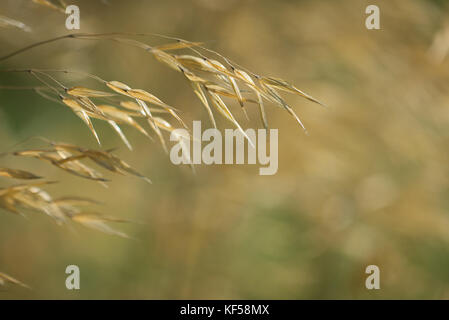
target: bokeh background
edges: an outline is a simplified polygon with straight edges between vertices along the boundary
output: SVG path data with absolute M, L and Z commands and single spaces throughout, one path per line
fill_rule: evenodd
M 275 176 L 258 176 L 258 166 L 199 166 L 194 176 L 188 167 L 173 166 L 160 147 L 131 130 L 125 130 L 136 150 L 130 153 L 108 126 L 95 122 L 105 148 L 119 147 L 117 154 L 153 180 L 153 185 L 128 177 L 113 176 L 108 190 L 33 159 L 0 158 L 0 165 L 29 170 L 61 183 L 47 188 L 53 195 L 90 196 L 104 203 L 98 210 L 116 216 L 135 220 L 141 223 L 115 226 L 137 240 L 127 240 L 80 227 L 60 227 L 43 215 L 30 213 L 24 218 L 0 211 L 0 270 L 28 284 L 33 290 L 13 287 L 0 291 L 0 299 L 95 299 L 407 299 L 449 299 L 449 62 L 449 9 L 446 1 L 426 0 L 319 0 L 251 0 L 83 1 L 71 1 L 81 9 L 81 32 L 153 32 L 202 42 L 259 74 L 283 77 L 330 106 L 327 110 L 297 97 L 288 98 L 311 133 L 307 137 L 288 114 L 271 104 L 267 109 L 270 127 L 279 129 L 279 170 Z M 160 64 L 142 50 L 107 41 L 65 40 L 28 51 L 1 63 L 0 68 L 61 68 L 84 71 L 147 90 L 180 109 L 188 124 L 194 119 L 209 123 L 204 109 L 181 75 Z M 35 135 L 96 148 L 95 141 L 83 123 L 69 110 L 28 91 L 0 90 L 0 151 L 8 151 L 16 143 Z M 67 33 L 64 14 L 24 0 L 0 0 L 0 14 L 22 21 L 33 29 L 29 33 L 16 29 L 0 28 L 0 56 L 28 44 Z M 81 268 L 81 291 L 68 291 L 65 287 L 65 268 L 72 263 Z M 365 29 L 365 7 L 371 3 L 381 7 L 381 30 Z M 365 266 L 377 264 L 381 271 L 381 290 L 365 289 Z M 0 85 L 40 85 L 26 74 L 0 73 Z M 249 110 L 251 121 L 246 121 L 235 104 L 236 116 L 245 127 L 260 127 L 256 110 Z M 59 78 L 69 84 L 90 83 L 73 76 Z M 151 44 L 162 43 L 160 39 L 148 37 L 141 40 Z M 12 180 L 0 179 L 0 186 L 10 185 Z

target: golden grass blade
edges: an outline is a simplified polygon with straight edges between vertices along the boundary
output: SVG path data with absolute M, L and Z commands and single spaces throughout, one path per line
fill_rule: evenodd
M 215 84 L 208 84 L 204 86 L 207 91 L 215 93 L 223 97 L 226 97 L 231 98 L 236 100 L 239 98 L 234 94 L 236 93 L 232 92 L 228 89 L 227 89 Z M 256 104 L 259 102 L 251 98 L 242 97 L 243 102 L 248 103 L 252 103 Z M 241 92 L 243 92 L 242 89 Z
M 0 168 L 0 176 L 17 179 L 30 180 L 37 179 L 41 179 L 42 177 L 34 175 L 35 174 L 26 171 L 14 169 L 6 168 Z
M 142 111 L 147 117 L 148 123 L 149 121 L 150 126 L 157 135 L 162 145 L 165 152 L 168 153 L 168 150 L 164 139 L 161 132 L 157 126 L 154 122 L 153 117 L 151 111 L 145 102 L 139 98 L 151 99 L 150 97 L 142 92 L 144 90 L 134 90 L 130 87 L 123 83 L 116 81 L 110 81 L 105 84 L 113 90 L 123 95 L 133 98 L 135 98 Z
M 141 115 L 142 113 L 141 107 L 135 102 L 133 101 L 122 101 L 121 103 L 120 101 L 120 106 L 126 109 L 139 112 Z M 151 113 L 167 113 L 167 111 L 163 109 L 160 109 L 152 108 L 150 106 L 149 110 L 150 108 Z M 138 115 L 134 113 L 132 115 L 130 112 L 130 115 L 134 116 L 138 116 Z
M 58 6 L 52 3 L 51 1 L 47 0 L 31 0 L 35 3 L 46 7 L 60 12 L 63 13 L 65 13 L 65 8 L 60 6 Z
M 276 88 L 276 89 L 299 95 L 313 102 L 321 105 L 325 107 L 326 107 L 326 105 L 309 95 L 305 93 L 286 81 L 281 79 L 270 77 L 262 77 L 260 81 L 261 81 L 266 85 L 272 88 Z
M 100 173 L 78 161 L 79 160 L 87 157 L 84 155 L 80 155 L 74 156 L 66 150 L 61 148 L 56 148 L 52 150 L 27 150 L 15 152 L 12 153 L 13 155 L 18 156 L 32 157 L 41 160 L 50 162 L 53 165 L 71 174 L 84 178 L 100 182 L 104 186 L 108 186 L 103 183 L 109 180 L 104 179 Z
M 100 173 L 93 169 L 80 162 L 76 161 L 71 161 L 67 163 L 63 164 L 59 164 L 59 162 L 54 161 L 52 164 L 65 171 L 73 175 L 83 178 L 99 182 L 103 186 L 107 188 L 106 182 L 109 182 L 109 180 L 104 178 Z
M 126 92 L 129 90 L 131 90 L 131 87 L 130 87 L 125 84 L 118 81 L 110 81 L 106 82 L 106 84 L 109 88 L 116 92 L 129 97 L 130 95 Z
M 0 272 L 0 286 L 4 286 L 8 283 L 15 285 L 17 285 L 28 289 L 32 289 L 29 286 L 14 278 L 4 273 Z
M 195 82 L 205 84 L 209 83 L 209 81 L 200 77 L 196 75 L 190 71 L 186 69 L 184 69 L 183 67 L 182 72 L 187 79 L 192 82 Z
M 122 101 L 121 103 L 120 101 L 120 106 L 126 109 L 139 112 L 141 114 L 145 115 L 145 114 L 143 111 L 142 113 L 142 109 L 136 102 L 132 101 Z M 152 112 L 153 112 L 153 110 L 149 110 Z
M 149 138 L 153 140 L 148 134 L 132 117 L 128 115 L 130 113 L 110 106 L 100 106 L 102 107 L 97 109 L 102 112 L 105 116 L 102 116 L 88 112 L 86 112 L 88 116 L 101 120 L 106 121 L 111 126 L 128 148 L 132 151 L 133 149 L 129 141 L 121 129 L 117 122 L 124 123 L 128 124 L 136 128 L 143 133 Z M 140 114 L 136 114 L 134 115 L 140 116 Z M 107 114 L 107 118 L 106 116 L 106 112 Z
M 104 183 L 110 181 L 102 177 L 100 173 L 84 164 L 79 161 L 78 160 L 88 157 L 84 154 L 73 156 L 68 152 L 64 151 L 57 152 L 61 155 L 61 159 L 57 161 L 52 161 L 52 164 L 70 173 L 80 177 L 100 182 L 105 186 Z
M 174 108 L 166 104 L 160 100 L 160 99 L 144 90 L 140 89 L 130 89 L 126 91 L 126 92 L 129 96 L 136 99 L 145 101 L 158 106 L 162 107 L 166 110 L 169 109 L 173 110 Z
M 240 124 L 236 121 L 232 114 L 229 110 L 226 105 L 220 97 L 220 96 L 214 93 L 210 92 L 209 91 L 209 95 L 213 104 L 222 115 L 227 119 L 233 123 L 248 141 L 250 145 L 254 148 L 255 148 L 255 146 L 251 139 L 248 136 L 245 131 L 241 128 Z
M 99 105 L 98 108 L 105 114 L 110 118 L 114 120 L 117 123 L 124 123 L 129 125 L 133 127 L 146 136 L 150 139 L 153 140 L 152 138 L 143 127 L 138 124 L 131 116 L 141 116 L 141 113 L 130 112 L 122 110 L 119 109 L 112 106 L 106 105 Z M 136 103 L 136 106 L 140 108 Z
M 53 200 L 53 203 L 58 205 L 59 206 L 81 206 L 96 205 L 100 204 L 98 201 L 87 198 L 79 197 L 64 197 Z
M 127 91 L 129 95 L 137 100 L 139 100 L 147 102 L 161 107 L 169 113 L 185 128 L 187 128 L 186 124 L 182 121 L 182 119 L 178 116 L 174 110 L 174 108 L 168 105 L 158 98 L 144 90 L 140 89 L 132 89 Z M 147 107 L 149 115 L 151 115 L 151 109 L 150 111 Z
M 16 194 L 14 193 L 20 192 L 27 189 L 31 187 L 35 187 L 40 186 L 52 184 L 57 183 L 54 181 L 38 181 L 40 182 L 36 182 L 24 184 L 19 184 L 11 186 L 7 188 L 0 188 L 0 196 L 7 195 Z
M 155 124 L 154 119 L 152 115 L 150 110 L 144 101 L 137 99 L 136 98 L 137 103 L 142 106 L 142 109 L 145 110 L 146 114 L 146 118 L 149 124 L 152 129 L 156 134 L 158 137 L 160 141 L 164 151 L 168 154 L 168 150 L 166 145 L 165 140 L 158 126 Z
M 137 112 L 119 109 L 119 108 L 109 105 L 98 105 L 99 110 L 100 110 L 109 118 L 117 122 L 130 124 L 130 125 L 135 122 L 133 118 L 131 117 L 142 117 L 142 113 L 141 112 Z M 141 109 L 137 104 L 135 105 L 140 109 Z
M 80 212 L 75 214 L 70 218 L 75 222 L 80 223 L 86 227 L 94 229 L 102 232 L 107 234 L 119 236 L 125 238 L 130 238 L 127 234 L 116 230 L 106 224 L 106 222 L 128 222 L 125 220 L 117 219 L 102 215 L 97 213 L 91 212 Z
M 148 178 L 144 176 L 135 170 L 130 166 L 126 163 L 113 155 L 111 155 L 114 160 L 116 164 L 116 167 L 121 171 L 135 176 L 142 179 L 147 182 L 147 183 L 152 184 L 152 181 Z
M 129 141 L 126 137 L 122 130 L 121 129 L 116 122 L 112 120 L 108 120 L 108 122 L 111 126 L 117 133 L 128 148 L 128 149 L 132 151 L 133 149 Z
M 246 85 L 252 90 L 253 90 L 257 97 L 257 101 L 259 106 L 259 111 L 261 118 L 263 124 L 265 129 L 268 129 L 268 123 L 264 106 L 263 98 L 256 85 L 254 81 L 248 73 L 242 70 L 236 69 L 234 69 L 234 73 L 241 79 L 244 80 Z
M 51 196 L 43 190 L 34 186 L 28 188 L 15 195 L 15 200 L 23 207 L 44 213 L 56 220 L 57 223 L 60 224 L 66 221 L 66 217 L 59 207 L 53 203 Z
M 230 96 L 236 98 L 242 108 L 244 107 L 244 99 L 238 86 L 238 85 L 233 76 L 221 63 L 215 60 L 211 60 L 188 55 L 184 55 L 176 57 L 183 66 L 194 69 L 212 73 L 216 75 L 218 79 L 223 80 L 228 84 L 229 84 L 235 93 L 235 96 Z M 208 111 L 209 117 L 214 124 L 213 116 L 210 111 L 207 100 L 203 95 L 201 88 L 198 87 L 200 83 L 204 86 L 213 85 L 208 81 L 196 75 L 190 71 L 182 68 L 183 73 L 192 83 L 194 91 Z M 245 108 L 243 110 L 245 117 L 248 118 Z
M 277 104 L 285 109 L 291 115 L 292 115 L 302 128 L 307 135 L 309 133 L 300 119 L 290 106 L 285 102 L 275 89 L 271 87 L 266 85 L 262 82 L 262 86 L 265 90 L 267 94 L 271 97 L 271 101 L 275 102 Z
M 204 107 L 205 107 L 208 114 L 209 118 L 215 129 L 217 128 L 216 122 L 211 108 L 209 104 L 208 100 L 201 86 L 198 82 L 191 82 L 194 92 L 198 97 L 202 103 Z
M 110 152 L 91 150 L 85 150 L 84 154 L 97 164 L 110 171 L 123 174 L 127 173 L 133 175 L 142 179 L 148 182 L 148 183 L 152 183 L 151 180 L 137 172 L 130 166 L 122 160 L 117 157 Z
M 209 65 L 214 69 L 215 69 L 220 76 L 224 76 L 227 80 L 231 86 L 237 97 L 237 99 L 241 107 L 244 108 L 243 98 L 237 83 L 235 80 L 233 75 L 229 72 L 225 66 L 218 61 L 216 60 L 212 60 L 208 59 L 204 61 Z M 247 117 L 246 111 L 244 111 L 246 116 Z
M 234 91 L 238 99 L 239 103 L 242 108 L 244 108 L 243 98 L 239 88 L 237 84 L 237 83 L 234 78 L 230 77 L 229 76 L 229 80 Z
M 80 109 L 78 110 L 74 110 L 75 114 L 80 118 L 83 120 L 83 121 L 88 127 L 96 139 L 99 145 L 101 146 L 101 143 L 98 135 L 92 123 L 88 114 L 84 110 Z
M 237 99 L 247 120 L 249 120 L 248 114 L 247 113 L 244 107 L 244 100 L 241 93 L 236 81 L 235 80 L 233 77 L 228 77 L 229 81 L 237 97 Z
M 85 97 L 78 97 L 74 99 L 67 98 L 62 96 L 61 100 L 65 105 L 69 107 L 73 110 L 77 110 L 81 109 L 91 113 L 96 114 L 100 116 L 105 116 L 90 99 Z
M 51 142 L 52 146 L 61 153 L 61 157 L 57 164 L 62 165 L 68 164 L 76 162 L 81 159 L 88 158 L 100 166 L 111 172 L 122 174 L 130 174 L 136 176 L 145 180 L 151 184 L 151 180 L 137 172 L 130 166 L 125 162 L 113 154 L 109 151 L 104 151 L 88 149 L 80 147 L 73 145 L 61 143 L 57 143 Z M 71 154 L 72 152 L 77 154 L 73 155 Z
M 184 151 L 182 154 L 184 159 L 188 163 L 189 163 L 192 169 L 193 173 L 195 173 L 195 170 L 194 165 L 191 158 L 190 157 L 190 153 L 189 149 L 186 144 L 186 141 L 193 140 L 191 136 L 187 132 L 187 136 L 175 131 L 175 127 L 174 129 L 170 124 L 170 123 L 163 119 L 158 117 L 154 117 L 155 121 L 158 126 L 162 129 L 171 133 L 171 136 L 175 137 L 175 140 L 180 144 Z
M 17 20 L 13 19 L 0 15 L 0 27 L 14 27 L 22 30 L 26 32 L 30 32 L 32 31 L 30 27 L 23 23 Z
M 67 89 L 66 92 L 68 94 L 77 97 L 109 97 L 114 95 L 114 94 L 106 92 L 91 89 L 83 87 L 78 86 Z
M 38 186 L 52 183 L 54 182 L 41 182 L 35 183 L 17 185 L 6 188 L 0 189 L 0 206 L 9 211 L 16 214 L 20 214 L 19 206 L 20 207 L 44 213 L 55 219 L 58 224 L 65 222 L 66 218 L 62 211 L 57 206 L 53 204 L 51 196 L 40 188 Z
M 138 99 L 136 99 L 136 102 L 140 105 L 142 109 L 145 114 L 146 117 L 153 121 L 153 117 L 150 109 L 146 103 L 145 102 L 145 101 Z
M 4 195 L 0 195 L 0 208 L 2 208 L 7 211 L 11 213 L 19 215 L 21 214 L 19 210 L 16 207 L 16 203 L 13 197 L 8 196 Z
M 203 43 L 199 42 L 189 42 L 179 41 L 175 43 L 171 43 L 153 47 L 153 49 L 157 49 L 163 51 L 177 50 L 199 46 L 203 45 Z
M 19 156 L 30 157 L 39 158 L 44 155 L 44 154 L 53 152 L 55 150 L 42 150 L 32 149 L 30 150 L 26 150 L 18 151 L 11 153 L 15 156 Z
M 188 130 L 189 130 L 187 125 L 184 122 L 173 109 L 166 109 L 171 116 L 176 119 L 181 126 Z
M 61 100 L 64 104 L 73 109 L 82 109 L 82 107 L 76 100 L 67 98 L 62 98 Z
M 216 93 L 222 96 L 224 96 L 232 98 L 237 99 L 237 97 L 234 92 L 232 92 L 229 90 L 219 85 L 210 83 L 205 85 L 205 88 L 210 92 Z
M 165 64 L 171 68 L 177 71 L 178 71 L 182 70 L 182 66 L 173 55 L 171 55 L 161 50 L 154 48 L 150 50 L 150 51 L 156 59 L 157 60 Z
M 85 110 L 101 116 L 105 116 L 104 115 L 97 107 L 92 101 L 90 98 L 84 97 L 79 97 L 75 99 L 83 106 Z
M 212 59 L 205 59 L 205 62 L 218 72 L 221 73 L 228 74 L 229 71 L 228 70 L 223 64 L 216 60 Z
M 175 57 L 178 62 L 183 66 L 188 69 L 196 70 L 201 71 L 213 73 L 217 73 L 217 70 L 210 65 L 211 64 L 206 63 L 205 59 L 200 57 L 189 55 L 176 55 Z
M 258 100 L 259 111 L 261 118 L 261 120 L 265 129 L 268 129 L 268 122 L 264 106 L 264 102 L 261 94 L 257 91 L 255 92 Z
M 53 201 L 52 197 L 46 192 L 40 188 L 36 187 L 37 183 L 34 184 L 20 185 L 13 186 L 5 189 L 0 189 L 0 207 L 16 214 L 21 214 L 17 207 L 21 207 L 44 213 L 56 220 L 60 224 L 66 221 L 67 217 L 74 221 L 94 229 L 110 234 L 118 235 L 123 237 L 127 237 L 127 235 L 108 226 L 105 222 L 128 222 L 125 220 L 106 216 L 92 212 L 82 212 L 74 206 L 81 206 L 95 204 L 99 203 L 91 199 L 72 197 L 60 198 Z M 10 278 L 0 272 L 0 285 L 4 285 L 7 282 L 21 284 L 14 279 Z M 47 184 L 51 182 L 43 182 L 38 185 Z

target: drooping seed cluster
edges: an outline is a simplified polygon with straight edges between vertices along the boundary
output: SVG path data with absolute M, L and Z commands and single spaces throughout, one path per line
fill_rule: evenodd
M 217 127 L 215 113 L 219 114 L 233 125 L 251 142 L 232 112 L 227 101 L 235 101 L 247 118 L 246 108 L 250 105 L 257 105 L 263 127 L 268 128 L 268 121 L 265 110 L 265 103 L 268 102 L 288 112 L 306 132 L 305 127 L 296 113 L 280 94 L 281 91 L 295 94 L 315 103 L 324 105 L 285 80 L 262 76 L 252 72 L 214 51 L 203 47 L 201 43 L 166 37 L 174 42 L 158 46 L 152 46 L 128 37 L 119 37 L 115 34 L 70 34 L 27 47 L 0 58 L 1 61 L 39 45 L 63 39 L 86 39 L 93 40 L 106 39 L 143 49 L 149 53 L 158 61 L 181 73 L 191 86 L 193 91 L 205 109 L 213 126 Z M 2 71 L 17 72 L 27 72 L 38 80 L 42 85 L 30 87 L 37 93 L 45 98 L 67 107 L 85 123 L 100 145 L 100 137 L 94 126 L 92 119 L 103 121 L 108 123 L 131 151 L 132 145 L 119 126 L 127 125 L 137 130 L 147 137 L 153 139 L 141 122 L 145 121 L 151 130 L 156 135 L 164 150 L 168 151 L 163 132 L 171 132 L 180 144 L 192 138 L 189 133 L 182 135 L 175 132 L 176 126 L 169 121 L 174 121 L 189 132 L 177 109 L 145 90 L 132 87 L 119 81 L 107 81 L 98 76 L 81 72 L 68 70 L 15 69 Z M 52 181 L 38 181 L 41 177 L 26 171 L 9 168 L 0 168 L 0 177 L 34 181 L 29 183 L 0 188 L 0 207 L 14 214 L 22 214 L 23 209 L 46 214 L 61 224 L 72 221 L 109 234 L 127 237 L 125 233 L 116 230 L 109 226 L 107 222 L 125 222 L 127 221 L 103 215 L 97 212 L 83 209 L 84 206 L 98 203 L 89 199 L 70 197 L 55 199 L 44 189 Z M 14 156 L 29 157 L 45 161 L 71 174 L 106 185 L 108 181 L 101 172 L 89 166 L 84 162 L 89 161 L 111 172 L 139 177 L 150 183 L 151 181 L 113 154 L 111 150 L 102 151 L 89 149 L 69 144 L 48 141 L 48 147 L 40 149 L 30 149 L 6 153 Z M 95 89 L 81 85 L 66 86 L 54 75 L 61 74 L 81 74 L 100 83 L 103 88 Z M 24 286 L 21 282 L 0 272 L 0 287 L 8 283 Z M 59 11 L 64 6 L 45 0 L 32 0 L 35 2 Z M 25 30 L 26 25 L 0 18 L 0 25 L 15 26 Z M 174 54 L 173 51 L 190 50 L 189 54 Z M 206 53 L 215 57 L 206 57 Z

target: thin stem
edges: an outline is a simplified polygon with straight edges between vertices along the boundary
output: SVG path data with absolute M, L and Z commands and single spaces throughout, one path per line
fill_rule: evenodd
M 36 47 L 44 45 L 50 43 L 69 38 L 82 39 L 90 40 L 98 40 L 102 37 L 107 37 L 119 35 L 145 35 L 143 34 L 121 33 L 102 33 L 94 34 L 96 33 L 91 34 L 83 33 L 73 33 L 53 38 L 35 43 L 22 48 L 4 56 L 0 57 L 0 62 L 5 60 Z M 138 41 L 136 40 L 134 45 L 137 45 Z M 109 38 L 109 40 L 114 40 L 114 38 Z M 141 46 L 146 44 L 140 43 Z M 97 39 L 95 37 L 100 37 Z
M 5 90 L 33 90 L 45 88 L 47 87 L 41 86 L 1 86 L 0 84 L 0 90 L 4 89 Z
M 40 70 L 33 69 L 34 72 L 41 74 L 47 77 L 51 80 L 55 82 L 57 84 L 62 88 L 65 90 L 67 90 L 67 87 L 66 87 L 60 82 L 53 77 L 44 72 Z
M 39 77 L 34 71 L 30 71 L 30 74 L 33 75 L 36 79 L 44 84 L 50 89 L 54 91 L 58 96 L 60 93 L 57 89 L 49 84 L 44 80 Z
M 58 73 L 75 74 L 82 75 L 93 79 L 103 83 L 106 83 L 107 81 L 95 75 L 88 73 L 80 71 L 65 70 L 57 69 L 37 69 L 42 72 L 53 73 Z
M 76 71 L 60 69 L 8 69 L 6 70 L 0 70 L 0 72 L 30 72 L 32 71 L 42 73 L 56 73 L 77 74 L 82 75 L 88 77 L 89 77 L 103 83 L 104 83 L 108 82 L 99 77 L 95 75 L 80 71 Z M 46 76 L 50 77 L 49 75 Z
M 19 54 L 26 51 L 39 46 L 47 44 L 53 42 L 63 39 L 74 37 L 74 34 L 69 34 L 67 35 L 61 36 L 54 38 L 38 42 L 25 47 L 15 51 L 2 57 L 0 57 L 0 62 Z
M 64 104 L 61 101 L 55 98 L 48 95 L 41 90 L 43 89 L 36 89 L 35 92 L 42 97 L 48 100 L 59 104 Z

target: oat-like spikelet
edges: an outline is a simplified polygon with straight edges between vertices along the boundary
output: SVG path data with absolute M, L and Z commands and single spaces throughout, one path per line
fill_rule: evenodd
M 145 90 L 132 88 L 124 83 L 117 81 L 106 81 L 97 76 L 91 75 L 86 75 L 98 81 L 113 92 L 108 92 L 80 86 L 67 87 L 49 73 L 78 73 L 66 70 L 52 70 L 22 69 L 14 71 L 21 72 L 27 72 L 33 76 L 45 86 L 30 87 L 45 98 L 58 103 L 67 107 L 79 117 L 87 126 L 92 133 L 99 145 L 101 145 L 100 136 L 94 126 L 93 119 L 107 122 L 119 136 L 128 148 L 132 151 L 132 146 L 119 125 L 128 125 L 136 129 L 151 139 L 153 139 L 148 133 L 134 118 L 145 118 L 151 129 L 158 137 L 164 150 L 168 153 L 168 151 L 165 140 L 159 127 L 155 121 L 153 114 L 162 114 L 177 121 L 182 127 L 188 129 L 187 126 L 178 114 L 177 109 L 164 102 L 154 95 Z M 43 79 L 45 78 L 49 79 L 51 83 Z
M 46 214 L 52 218 L 59 224 L 65 224 L 72 221 L 103 232 L 127 238 L 128 237 L 125 233 L 118 231 L 106 224 L 109 222 L 128 222 L 127 220 L 111 217 L 92 211 L 84 211 L 78 207 L 89 205 L 98 204 L 97 201 L 85 198 L 73 197 L 66 197 L 53 200 L 52 196 L 41 187 L 53 183 L 44 181 L 39 183 L 34 183 L 15 185 L 5 188 L 0 188 L 0 208 L 15 214 L 24 215 L 24 210 Z
M 23 287 L 29 289 L 31 288 L 29 286 L 14 278 L 4 273 L 0 272 L 0 287 L 4 287 L 10 284 Z
M 111 150 L 104 151 L 89 149 L 66 143 L 61 143 L 49 142 L 50 146 L 44 149 L 31 149 L 12 152 L 10 155 L 26 157 L 30 157 L 49 162 L 53 165 L 67 172 L 84 178 L 101 182 L 107 182 L 100 173 L 80 161 L 84 160 L 90 160 L 108 171 L 124 175 L 130 175 L 138 177 L 151 184 L 150 179 L 142 175 L 125 162 L 113 154 Z
M 7 168 L 0 168 L 0 176 L 3 177 L 13 178 L 15 179 L 28 180 L 41 179 L 41 177 L 29 172 L 22 170 Z

